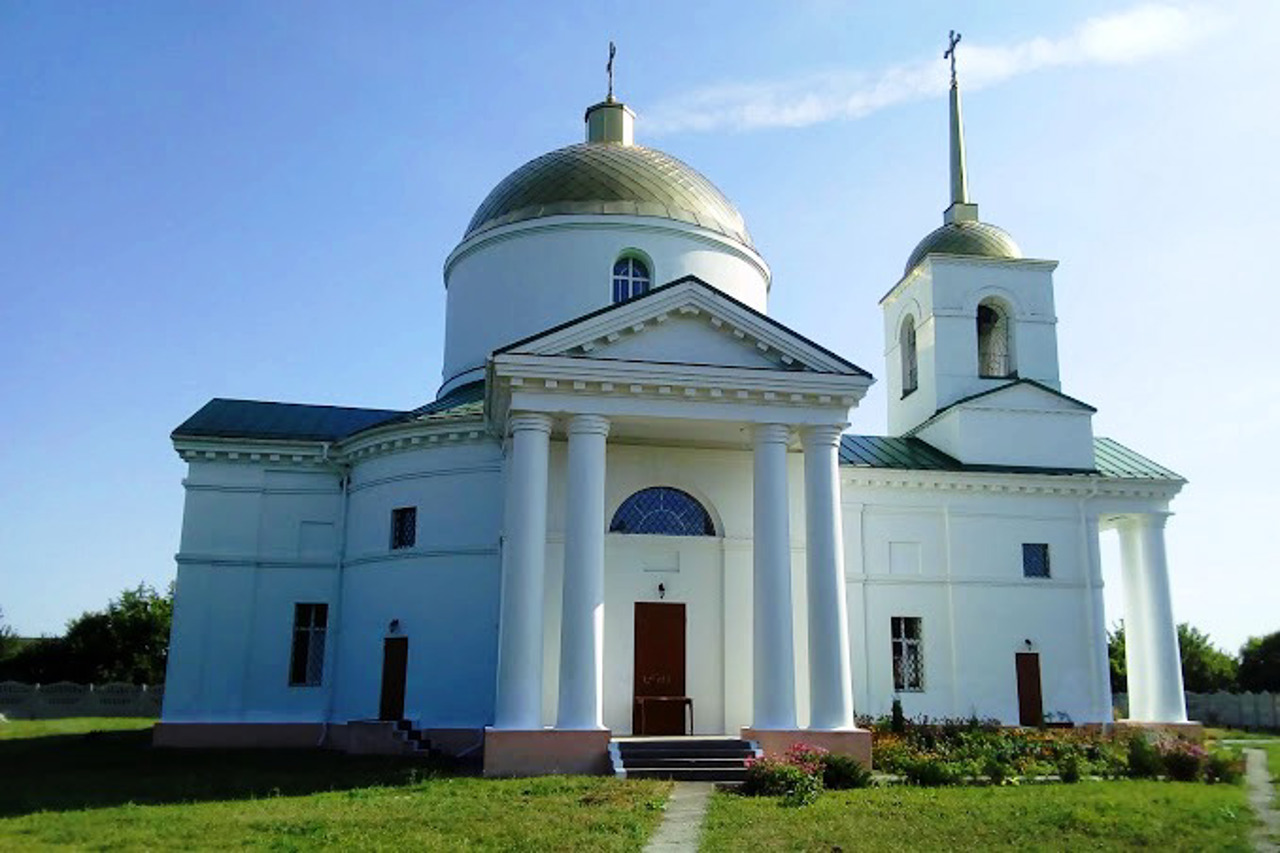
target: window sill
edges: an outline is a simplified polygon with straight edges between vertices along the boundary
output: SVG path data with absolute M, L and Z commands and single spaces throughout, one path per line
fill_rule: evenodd
M 918 388 L 913 388 L 903 391 L 900 399 L 905 399 L 909 396 L 915 393 L 919 389 Z

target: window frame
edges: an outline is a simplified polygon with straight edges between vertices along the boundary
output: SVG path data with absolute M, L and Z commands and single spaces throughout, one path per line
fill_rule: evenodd
M 1032 543 L 1024 542 L 1022 545 L 1023 577 L 1029 579 L 1052 579 L 1051 547 L 1049 543 Z M 1032 564 L 1040 559 L 1044 572 L 1039 572 L 1038 567 Z M 1038 549 L 1042 550 L 1042 559 L 1034 556 Z
M 634 491 L 621 502 L 611 516 L 608 528 L 608 533 L 623 535 L 648 535 L 702 538 L 719 536 L 714 516 L 703 502 L 685 490 L 670 486 L 650 486 Z M 664 518 L 668 516 L 676 518 L 678 522 L 677 526 L 664 530 L 644 529 L 651 519 Z M 680 517 L 695 507 L 701 514 L 701 518 L 694 520 Z M 664 505 L 669 500 L 679 501 L 681 505 L 668 507 Z M 642 500 L 657 504 L 648 508 L 641 505 Z M 701 533 L 694 530 L 698 524 L 701 528 Z M 635 524 L 628 523 L 634 519 Z
M 391 522 L 389 544 L 390 550 L 401 550 L 416 547 L 417 511 L 417 506 L 410 506 L 393 508 L 391 514 Z M 407 517 L 411 523 L 403 522 Z
M 647 293 L 652 289 L 653 275 L 651 262 L 645 257 L 635 252 L 625 252 L 618 256 L 611 268 L 612 304 L 619 304 Z M 625 271 L 619 272 L 619 266 L 626 265 Z M 637 268 L 643 271 L 643 276 L 637 272 Z
M 288 672 L 288 686 L 293 687 L 318 687 L 323 685 L 325 658 L 325 649 L 327 642 L 327 620 L 329 606 L 327 602 L 295 602 Z
M 975 311 L 976 352 L 979 378 L 1004 379 L 1016 377 L 1016 363 L 1014 349 L 1012 313 L 1007 305 L 995 298 L 986 298 L 979 303 Z M 992 321 L 984 332 L 983 311 L 993 313 L 996 319 Z M 1003 352 L 998 352 L 997 342 L 1003 339 Z
M 891 616 L 891 669 L 895 693 L 924 693 L 926 688 L 923 628 L 923 618 L 918 616 Z M 908 672 L 907 662 L 910 657 L 914 659 L 913 673 Z M 913 624 L 915 629 L 913 638 L 907 628 L 909 624 Z M 914 675 L 914 679 L 909 679 L 907 675 Z

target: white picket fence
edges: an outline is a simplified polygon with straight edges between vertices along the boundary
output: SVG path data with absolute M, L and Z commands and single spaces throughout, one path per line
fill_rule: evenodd
M 1186 692 L 1187 718 L 1207 724 L 1250 729 L 1280 729 L 1280 694 L 1270 693 L 1237 693 L 1219 692 L 1208 694 Z M 1113 704 L 1122 718 L 1127 716 L 1128 702 L 1126 694 L 1113 694 Z
M 153 686 L 113 683 L 98 685 L 87 685 L 64 682 L 45 685 L 6 681 L 0 683 L 0 713 L 9 719 L 48 719 L 72 717 L 159 717 L 163 695 L 163 685 Z

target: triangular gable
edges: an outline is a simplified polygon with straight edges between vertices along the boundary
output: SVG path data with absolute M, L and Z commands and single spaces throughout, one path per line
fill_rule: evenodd
M 710 365 L 865 376 L 871 377 L 866 371 L 697 278 L 691 275 L 657 288 L 641 296 L 583 316 L 497 350 L 494 354 L 557 356 Z
M 994 408 L 1022 410 L 1096 413 L 1096 408 L 1078 399 L 1065 394 L 1049 386 L 1034 380 L 1022 378 L 1013 380 L 1004 385 L 962 398 L 938 410 L 934 415 L 905 434 L 909 436 L 918 434 L 950 413 L 960 408 Z

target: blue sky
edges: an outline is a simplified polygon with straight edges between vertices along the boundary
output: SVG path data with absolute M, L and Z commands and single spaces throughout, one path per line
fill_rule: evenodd
M 433 397 L 439 380 L 444 301 L 441 265 L 489 188 L 526 159 L 581 138 L 582 109 L 603 96 L 606 42 L 619 42 L 617 93 L 639 112 L 638 141 L 664 149 L 704 171 L 741 209 L 774 273 L 770 314 L 882 375 L 880 299 L 918 239 L 938 224 L 946 199 L 945 34 L 958 28 L 972 194 L 986 219 L 1009 229 L 1028 255 L 1061 260 L 1056 277 L 1063 390 L 1099 406 L 1095 427 L 1189 477 L 1168 531 L 1175 612 L 1233 650 L 1248 636 L 1280 629 L 1276 550 L 1266 534 L 1278 505 L 1280 396 L 1267 248 L 1279 232 L 1280 85 L 1274 68 L 1280 7 L 1270 3 L 866 4 L 814 2 L 480 4 L 273 2 L 5 3 L 0 17 L 0 569 L 0 609 L 20 634 L 49 633 L 143 579 L 161 588 L 174 575 L 184 473 L 167 433 L 213 395 L 406 409 Z M 854 430 L 883 432 L 885 397 L 878 385 L 855 415 Z M 1109 619 L 1120 616 L 1114 546 L 1106 546 Z

